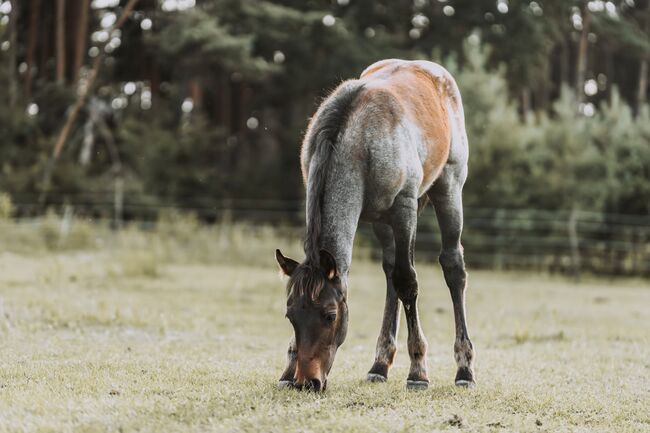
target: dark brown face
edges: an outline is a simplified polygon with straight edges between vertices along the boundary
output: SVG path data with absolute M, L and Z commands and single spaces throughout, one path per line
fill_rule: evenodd
M 294 386 L 301 388 L 308 388 L 316 391 L 325 390 L 328 374 L 332 366 L 337 349 L 343 342 L 347 334 L 348 312 L 347 305 L 341 281 L 337 273 L 333 257 L 323 250 L 321 263 L 317 266 L 305 264 L 300 265 L 290 259 L 278 256 L 278 262 L 285 273 L 290 276 L 286 316 L 292 324 L 294 330 L 297 355 L 294 379 Z
M 310 387 L 317 391 L 325 389 L 328 374 L 332 366 L 337 349 L 343 342 L 346 336 L 348 316 L 347 304 L 340 291 L 332 285 L 322 290 L 317 302 L 312 302 L 301 297 L 288 302 L 287 309 L 287 316 L 294 329 L 297 352 L 297 361 L 294 381 L 296 387 Z

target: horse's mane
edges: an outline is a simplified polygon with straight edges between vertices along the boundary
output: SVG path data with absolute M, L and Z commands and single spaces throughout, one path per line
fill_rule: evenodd
M 331 162 L 331 155 L 335 152 L 338 139 L 353 109 L 355 100 L 364 86 L 356 80 L 351 80 L 343 83 L 326 99 L 319 109 L 307 133 L 305 144 L 309 163 L 307 171 L 307 216 L 306 235 L 304 243 L 306 258 L 305 263 L 314 268 L 318 266 L 320 258 L 320 243 L 322 224 L 322 205 L 326 182 Z
M 292 274 L 287 284 L 287 296 L 290 298 L 300 298 L 309 297 L 312 303 L 317 303 L 320 293 L 325 286 L 326 278 L 324 274 L 316 264 L 316 266 L 306 263 L 296 268 Z

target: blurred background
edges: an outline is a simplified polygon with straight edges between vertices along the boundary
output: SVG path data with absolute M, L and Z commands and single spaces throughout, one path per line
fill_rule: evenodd
M 165 255 L 182 247 L 210 262 L 264 255 L 266 264 L 278 242 L 292 242 L 297 252 L 302 234 L 304 195 L 298 160 L 301 137 L 320 100 L 343 79 L 357 77 L 368 64 L 383 58 L 428 59 L 442 64 L 456 77 L 463 96 L 470 144 L 470 171 L 465 190 L 465 250 L 470 268 L 523 269 L 562 273 L 650 276 L 650 115 L 647 101 L 650 51 L 650 0 L 507 0 L 0 0 L 0 241 L 3 249 L 52 251 L 101 247 L 116 241 L 160 246 L 160 239 L 174 238 Z M 418 258 L 434 261 L 440 247 L 434 215 L 430 208 L 420 218 Z M 370 229 L 362 224 L 357 241 L 359 254 L 378 255 Z

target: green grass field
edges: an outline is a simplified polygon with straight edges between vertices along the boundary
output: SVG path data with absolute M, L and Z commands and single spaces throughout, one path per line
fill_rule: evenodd
M 431 383 L 427 391 L 415 392 L 405 390 L 408 360 L 402 326 L 396 363 L 386 384 L 369 384 L 363 380 L 371 364 L 383 307 L 384 279 L 380 265 L 357 257 L 350 276 L 350 320 L 348 339 L 339 351 L 326 390 L 323 395 L 275 388 L 292 328 L 284 317 L 284 284 L 277 272 L 269 237 L 246 237 L 245 232 L 234 245 L 230 233 L 219 247 L 219 233 L 188 230 L 160 236 L 127 230 L 118 241 L 82 225 L 68 236 L 80 245 L 78 249 L 50 237 L 51 245 L 28 248 L 30 228 L 20 227 L 7 231 L 0 240 L 0 431 L 374 431 L 378 432 L 435 431 L 650 431 L 650 292 L 647 280 L 584 280 L 578 284 L 561 278 L 525 273 L 497 273 L 471 270 L 467 304 L 470 330 L 477 354 L 475 366 L 478 386 L 470 390 L 454 388 L 453 319 L 450 298 L 437 265 L 419 265 L 423 329 L 429 341 L 428 364 Z M 299 256 L 298 242 L 281 245 L 289 256 Z M 246 260 L 245 250 L 256 252 Z

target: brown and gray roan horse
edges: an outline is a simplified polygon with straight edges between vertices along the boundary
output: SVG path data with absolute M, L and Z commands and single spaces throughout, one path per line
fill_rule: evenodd
M 474 386 L 472 366 L 473 350 L 466 327 L 464 307 L 464 294 L 467 278 L 460 240 L 463 222 L 462 190 L 467 174 L 468 148 L 461 97 L 455 81 L 445 69 L 435 63 L 392 59 L 378 62 L 367 68 L 358 80 L 346 80 L 323 102 L 311 121 L 303 143 L 301 158 L 302 175 L 307 190 L 305 260 L 300 264 L 276 251 L 276 257 L 283 272 L 290 277 L 288 283 L 287 314 L 295 333 L 288 350 L 288 364 L 278 384 L 324 391 L 337 349 L 345 339 L 348 321 L 347 284 L 354 237 L 359 220 L 370 221 L 383 249 L 383 268 L 388 283 L 383 321 L 377 344 L 375 361 L 367 376 L 369 381 L 382 382 L 386 380 L 396 352 L 396 336 L 399 322 L 400 300 L 404 307 L 408 331 L 408 350 L 411 363 L 406 387 L 418 389 L 428 387 L 426 360 L 427 343 L 421 328 L 417 308 L 418 285 L 414 263 L 414 249 L 418 211 L 429 198 L 434 205 L 441 233 L 442 249 L 439 259 L 453 301 L 456 335 L 454 351 L 458 368 L 455 383 L 460 386 Z

